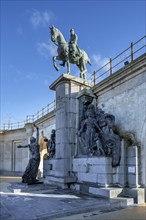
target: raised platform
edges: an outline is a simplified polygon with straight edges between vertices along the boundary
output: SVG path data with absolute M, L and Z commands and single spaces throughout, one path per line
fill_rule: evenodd
M 124 203 L 125 201 L 128 207 L 128 205 L 133 205 L 134 203 L 138 204 L 142 204 L 145 202 L 144 193 L 144 189 L 142 188 L 128 188 L 110 187 L 99 187 L 94 185 L 94 186 L 89 183 L 90 184 L 85 183 L 87 184 L 75 183 L 77 184 L 74 184 L 70 187 L 73 189 L 84 193 L 91 194 L 104 198 L 113 199 L 123 199 Z M 125 199 L 127 200 L 124 200 Z
M 50 89 L 55 90 L 56 90 L 56 86 L 57 86 L 61 83 L 66 83 L 64 82 L 70 81 L 79 85 L 86 85 L 87 87 L 91 87 L 91 84 L 87 81 L 81 78 L 74 76 L 73 76 L 69 74 L 65 73 L 63 74 L 52 83 L 49 87 Z
M 66 168 L 67 164 L 68 164 L 68 160 L 66 159 L 46 159 L 48 160 L 44 160 L 44 174 L 45 180 L 44 178 L 45 183 L 54 184 L 60 186 L 62 188 L 68 188 L 68 184 L 76 183 L 77 181 L 77 177 L 75 176 L 68 175 L 68 173 L 65 168 Z
M 113 172 L 114 172 L 111 165 L 112 159 L 111 157 L 106 157 L 102 156 L 104 157 L 89 157 L 81 158 L 81 157 L 73 159 L 73 172 L 75 172 L 77 176 L 78 180 L 78 183 L 87 183 L 89 182 L 95 184 L 99 187 L 103 186 L 101 187 L 111 186 L 113 183 Z

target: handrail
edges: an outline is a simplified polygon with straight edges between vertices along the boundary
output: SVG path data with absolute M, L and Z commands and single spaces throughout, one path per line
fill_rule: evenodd
M 134 43 L 134 45 L 138 43 L 145 38 L 146 38 L 146 34 L 145 36 L 141 38 Z
M 112 59 L 110 57 L 109 61 L 97 70 L 93 72 L 94 73 L 90 75 L 90 81 L 93 86 L 100 82 L 104 79 L 111 75 L 112 75 L 118 70 L 124 66 L 128 64 L 137 58 L 141 55 L 145 53 L 146 51 L 143 51 L 144 48 L 146 48 L 146 34 L 145 36 L 141 38 L 137 41 L 135 43 L 131 43 L 131 45 L 126 49 Z M 136 58 L 136 56 L 138 52 L 140 53 Z M 124 58 L 121 58 L 119 57 L 124 56 Z M 140 43 L 143 45 L 138 45 Z M 121 61 L 117 60 L 120 58 L 120 60 Z M 144 42 L 142 41 L 145 40 Z M 98 77 L 97 75 L 98 73 Z M 137 47 L 139 48 L 136 48 Z
M 11 130 L 15 129 L 24 128 L 25 124 L 28 123 L 33 123 L 44 116 L 56 109 L 56 100 L 54 100 L 54 101 L 50 103 L 45 107 L 43 108 L 35 114 L 33 115 L 28 115 L 26 116 L 26 120 L 18 122 L 12 123 L 4 123 L 3 126 L 0 127 L 0 131 Z

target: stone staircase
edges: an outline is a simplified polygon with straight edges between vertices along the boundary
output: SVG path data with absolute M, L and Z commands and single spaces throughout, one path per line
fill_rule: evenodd
M 78 190 L 84 193 L 90 194 L 94 195 L 98 197 L 102 197 L 104 198 L 117 200 L 117 202 L 121 201 L 121 207 L 132 206 L 130 205 L 137 204 L 143 204 L 145 200 L 144 199 L 144 189 L 142 188 L 129 188 L 111 187 L 98 187 L 94 185 L 90 185 L 89 183 L 77 183 L 70 187 L 73 189 Z

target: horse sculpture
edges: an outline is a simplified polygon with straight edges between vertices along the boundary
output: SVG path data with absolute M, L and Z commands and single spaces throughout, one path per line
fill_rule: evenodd
M 86 63 L 90 64 L 91 66 L 90 60 L 87 54 L 84 50 L 79 49 L 77 45 L 68 43 L 62 34 L 56 27 L 52 26 L 51 28 L 50 26 L 51 36 L 51 40 L 58 48 L 57 47 L 58 56 L 53 56 L 53 64 L 56 70 L 58 71 L 59 69 L 57 65 L 56 64 L 56 60 L 64 61 L 59 65 L 64 66 L 67 64 L 67 73 L 70 74 L 70 63 L 75 64 L 77 65 L 80 70 L 80 77 L 85 80 L 86 76 L 87 69 L 86 68 Z M 73 30 L 72 28 L 71 30 Z

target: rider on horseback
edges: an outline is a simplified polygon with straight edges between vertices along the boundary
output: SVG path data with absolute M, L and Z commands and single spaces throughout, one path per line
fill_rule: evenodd
M 85 80 L 85 75 L 87 71 L 86 67 L 86 63 L 90 64 L 91 66 L 90 60 L 87 54 L 84 50 L 79 49 L 77 42 L 78 39 L 76 34 L 75 34 L 73 29 L 70 30 L 70 39 L 69 43 L 67 42 L 66 41 L 62 33 L 56 27 L 52 26 L 51 28 L 50 26 L 51 35 L 51 39 L 54 44 L 58 46 L 57 50 L 58 54 L 57 56 L 53 56 L 53 64 L 56 70 L 58 71 L 59 69 L 57 65 L 56 64 L 56 60 L 62 61 L 61 66 L 65 66 L 66 63 L 67 67 L 67 73 L 70 74 L 70 64 L 76 64 L 80 71 L 80 77 Z
M 70 56 L 73 61 L 76 60 L 77 65 L 79 65 L 79 59 L 81 56 L 81 52 L 77 44 L 78 37 L 76 33 L 75 35 L 74 29 L 70 29 L 70 40 L 68 44 L 69 46 L 69 52 Z M 65 62 L 64 62 L 59 65 L 64 66 L 65 66 Z
M 70 36 L 69 47 L 69 51 L 74 59 L 75 57 L 76 56 L 80 56 L 80 50 L 77 44 L 77 42 L 78 38 L 74 31 L 74 29 L 71 29 L 70 32 Z

